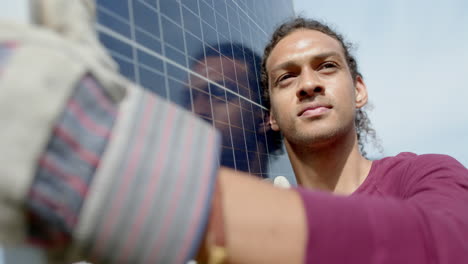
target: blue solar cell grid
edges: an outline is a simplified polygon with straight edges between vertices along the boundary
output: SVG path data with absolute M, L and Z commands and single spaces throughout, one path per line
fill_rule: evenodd
M 97 10 L 99 38 L 119 65 L 122 74 L 147 89 L 191 111 L 217 128 L 222 134 L 223 139 L 220 160 L 221 165 L 248 172 L 264 178 L 269 176 L 268 166 L 281 152 L 271 138 L 264 123 L 264 119 L 266 108 L 262 106 L 260 91 L 259 67 L 264 46 L 275 26 L 286 18 L 293 15 L 292 0 L 97 0 Z

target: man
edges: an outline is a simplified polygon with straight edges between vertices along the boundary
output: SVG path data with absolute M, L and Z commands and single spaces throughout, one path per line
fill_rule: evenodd
M 358 194 L 348 197 L 304 190 L 282 190 L 257 179 L 215 166 L 219 136 L 201 121 L 161 99 L 130 85 L 116 74 L 111 62 L 98 44 L 93 33 L 92 1 L 75 1 L 49 0 L 37 2 L 38 24 L 33 26 L 4 22 L 0 23 L 1 61 L 0 88 L 2 130 L 0 135 L 1 185 L 0 243 L 7 249 L 25 243 L 46 249 L 48 260 L 63 263 L 66 256 L 71 260 L 90 259 L 94 263 L 183 263 L 198 251 L 206 252 L 210 261 L 226 259 L 234 263 L 337 263 L 428 263 L 433 257 L 440 263 L 464 263 L 467 255 L 464 240 L 468 229 L 466 210 L 468 181 L 466 169 L 448 157 L 439 157 L 439 162 L 429 163 L 419 171 L 408 165 L 403 169 L 415 175 L 410 181 L 398 181 L 406 197 L 399 198 L 397 194 L 379 197 L 386 190 L 374 189 L 374 195 Z M 281 127 L 290 122 L 275 112 L 271 122 Z M 361 187 L 374 186 L 369 175 Z M 339 107 L 333 100 L 331 111 Z M 204 247 L 200 250 L 202 238 Z
M 262 66 L 262 78 L 266 99 L 271 107 L 270 123 L 273 130 L 282 132 L 287 151 L 298 182 L 304 188 L 315 192 L 300 190 L 308 218 L 308 241 L 305 261 L 309 263 L 462 263 L 468 262 L 468 211 L 465 206 L 468 201 L 468 174 L 466 168 L 452 158 L 444 155 L 420 155 L 405 153 L 375 161 L 366 160 L 362 153 L 364 131 L 370 131 L 366 117 L 361 110 L 368 100 L 367 88 L 354 59 L 342 37 L 327 26 L 315 20 L 296 18 L 281 25 L 273 34 L 270 43 L 266 46 Z M 351 195 L 347 197 L 319 192 L 319 190 L 335 194 Z

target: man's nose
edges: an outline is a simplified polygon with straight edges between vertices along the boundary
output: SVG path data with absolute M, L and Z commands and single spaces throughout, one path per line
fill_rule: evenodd
M 297 92 L 296 91 L 296 96 L 300 99 L 302 99 L 320 94 L 322 94 L 325 90 L 325 89 L 319 77 L 318 77 L 313 69 L 304 69 L 301 74 L 299 78 L 300 78 L 300 80 Z

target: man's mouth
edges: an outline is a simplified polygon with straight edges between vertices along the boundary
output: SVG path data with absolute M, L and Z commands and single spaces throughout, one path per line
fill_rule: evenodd
M 298 113 L 298 116 L 303 117 L 310 117 L 319 116 L 329 112 L 332 107 L 328 105 L 313 105 L 306 107 Z

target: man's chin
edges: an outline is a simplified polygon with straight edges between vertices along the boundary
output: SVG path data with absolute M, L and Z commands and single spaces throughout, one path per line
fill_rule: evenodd
M 303 133 L 298 133 L 292 137 L 290 136 L 284 135 L 286 141 L 288 141 L 291 145 L 295 145 L 299 147 L 318 148 L 325 147 L 335 142 L 339 135 L 338 131 L 328 130 L 326 131 L 311 131 L 307 133 L 301 132 Z

